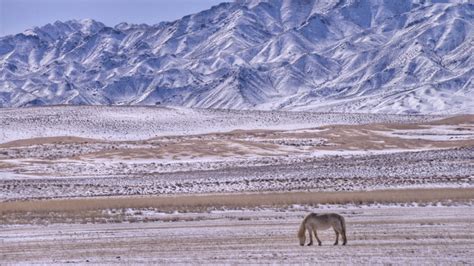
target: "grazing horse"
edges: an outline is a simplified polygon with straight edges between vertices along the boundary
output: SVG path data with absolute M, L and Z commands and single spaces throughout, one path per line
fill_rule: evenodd
M 298 232 L 298 236 L 301 246 L 304 246 L 306 239 L 306 230 L 308 230 L 309 234 L 310 241 L 307 246 L 311 246 L 313 243 L 312 233 L 313 235 L 313 232 L 320 247 L 322 243 L 317 235 L 317 230 L 323 230 L 328 229 L 331 227 L 333 228 L 336 234 L 336 240 L 334 245 L 338 245 L 339 235 L 341 233 L 343 241 L 343 245 L 347 244 L 345 220 L 341 215 L 333 213 L 322 214 L 310 213 L 303 220 L 301 224 Z

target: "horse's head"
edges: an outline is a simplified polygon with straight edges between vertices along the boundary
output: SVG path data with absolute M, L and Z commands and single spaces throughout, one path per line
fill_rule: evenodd
M 303 235 L 299 235 L 298 238 L 299 238 L 300 246 L 304 246 L 306 240 L 306 236 L 304 233 Z

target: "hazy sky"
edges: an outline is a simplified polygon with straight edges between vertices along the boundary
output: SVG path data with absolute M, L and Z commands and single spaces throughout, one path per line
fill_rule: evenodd
M 232 0 L 0 0 L 0 36 L 22 32 L 26 29 L 36 26 L 40 26 L 60 20 L 92 18 L 109 26 L 113 26 L 121 22 L 155 24 L 160 22 L 173 20 L 192 13 L 207 9 L 221 2 L 229 2 Z

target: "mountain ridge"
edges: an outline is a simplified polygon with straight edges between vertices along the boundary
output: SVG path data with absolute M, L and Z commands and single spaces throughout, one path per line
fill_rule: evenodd
M 323 1 L 309 0 L 240 0 L 230 3 L 223 3 L 201 12 L 170 22 L 163 22 L 153 25 L 122 23 L 110 28 L 94 20 L 58 22 L 0 38 L 0 106 L 13 107 L 60 104 L 169 105 L 205 108 L 400 113 L 474 113 L 473 94 L 473 40 L 472 26 L 474 6 L 466 1 L 414 1 L 358 0 Z

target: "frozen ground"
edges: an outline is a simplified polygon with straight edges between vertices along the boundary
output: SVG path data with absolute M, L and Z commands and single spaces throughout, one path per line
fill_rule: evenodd
M 377 189 L 423 187 L 474 187 L 474 148 L 468 148 L 444 150 L 381 154 L 382 155 L 340 157 L 334 156 L 315 158 L 278 160 L 264 159 L 249 162 L 245 160 L 240 166 L 230 163 L 219 164 L 220 169 L 210 170 L 194 170 L 183 167 L 183 171 L 168 173 L 160 173 L 151 171 L 148 164 L 130 166 L 131 173 L 118 174 L 119 170 L 114 175 L 79 177 L 67 177 L 30 176 L 5 179 L 0 182 L 0 190 L 3 200 L 38 198 L 82 197 L 97 196 L 128 195 L 149 195 L 195 193 L 210 193 L 258 191 L 297 191 L 301 190 L 332 191 L 371 190 Z M 254 165 L 259 162 L 264 165 Z
M 295 206 L 284 209 L 269 209 L 218 211 L 207 213 L 188 213 L 160 214 L 170 218 L 167 222 L 105 223 L 37 225 L 2 226 L 0 232 L 0 260 L 4 263 L 38 263 L 42 264 L 85 263 L 146 263 L 237 264 L 260 263 L 297 264 L 368 264 L 431 265 L 435 264 L 448 265 L 474 265 L 474 238 L 473 223 L 474 209 L 471 204 L 458 204 L 451 206 L 408 206 L 384 205 L 362 206 Z M 296 235 L 299 223 L 304 215 L 310 211 L 319 212 L 337 212 L 346 217 L 348 242 L 348 246 L 333 246 L 334 234 L 332 230 L 318 232 L 324 246 L 299 247 Z

